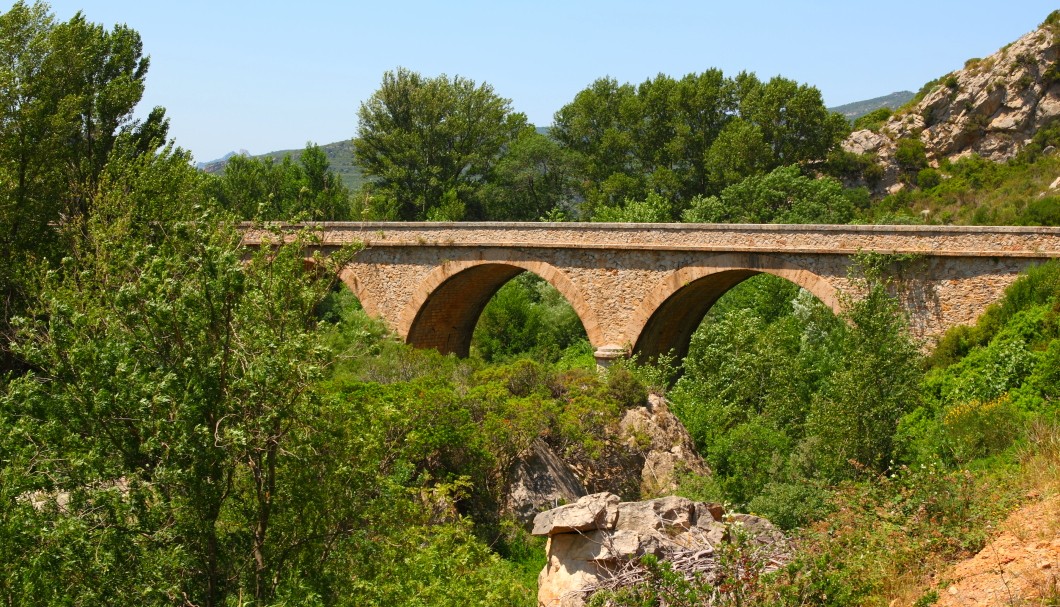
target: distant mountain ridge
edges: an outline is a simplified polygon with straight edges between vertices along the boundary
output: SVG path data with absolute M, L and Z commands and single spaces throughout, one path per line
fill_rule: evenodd
M 829 111 L 841 114 L 852 122 L 858 118 L 878 109 L 886 107 L 895 110 L 904 105 L 914 97 L 914 93 L 910 91 L 898 91 L 887 95 L 866 100 L 853 102 L 835 107 L 829 108 Z

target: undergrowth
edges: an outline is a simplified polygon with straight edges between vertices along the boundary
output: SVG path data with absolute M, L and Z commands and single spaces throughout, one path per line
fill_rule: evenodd
M 926 168 L 913 174 L 906 188 L 875 203 L 866 210 L 862 219 L 875 223 L 905 223 L 912 222 L 932 224 L 1060 226 L 1060 192 L 1050 187 L 1060 174 L 1060 157 L 1048 150 L 1060 143 L 1060 129 L 1054 125 L 1039 132 L 1031 143 L 1015 159 L 998 164 L 973 155 L 952 162 L 943 158 L 937 168 Z

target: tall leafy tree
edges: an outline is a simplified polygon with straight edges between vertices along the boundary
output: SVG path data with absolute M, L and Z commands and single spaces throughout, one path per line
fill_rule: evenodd
M 299 530 L 282 516 L 300 500 L 285 480 L 288 453 L 299 450 L 300 464 L 313 468 L 314 455 L 301 440 L 319 429 L 304 423 L 319 414 L 318 393 L 311 388 L 322 372 L 326 351 L 316 330 L 315 308 L 328 287 L 307 271 L 298 246 L 261 251 L 248 262 L 230 218 L 190 208 L 205 203 L 204 180 L 181 151 L 166 150 L 157 156 L 113 155 L 102 176 L 93 211 L 60 268 L 44 274 L 33 316 L 19 320 L 18 354 L 30 364 L 30 371 L 12 382 L 0 399 L 0 421 L 5 429 L 0 453 L 8 535 L 1 542 L 21 549 L 9 554 L 0 585 L 6 601 L 22 604 L 72 602 L 84 604 L 225 604 L 226 597 L 242 593 L 261 605 L 274 597 L 289 559 L 296 559 L 320 519 L 301 506 L 305 527 Z M 26 494 L 38 495 L 36 504 L 17 500 Z
M 0 332 L 7 333 L 8 319 L 22 310 L 28 298 L 25 270 L 34 258 L 60 258 L 65 247 L 60 235 L 80 228 L 90 211 L 101 173 L 119 137 L 125 135 L 136 143 L 129 150 L 139 154 L 153 153 L 166 137 L 167 125 L 162 108 L 157 108 L 143 121 L 132 120 L 132 110 L 141 98 L 149 60 L 143 55 L 140 37 L 135 31 L 121 24 L 109 30 L 87 21 L 80 12 L 67 22 L 56 22 L 46 4 L 19 2 L 0 16 L 0 255 L 5 261 L 0 267 Z M 0 366 L 14 364 L 5 354 Z
M 739 109 L 740 116 L 758 128 L 771 149 L 774 162 L 771 167 L 794 164 L 821 162 L 826 156 L 849 132 L 849 125 L 843 116 L 828 111 L 817 88 L 778 76 L 763 83 L 754 74 L 742 73 L 736 78 L 740 92 Z
M 556 113 L 551 133 L 562 145 L 583 157 L 586 181 L 583 191 L 590 209 L 595 205 L 619 202 L 628 197 L 636 197 L 643 189 L 643 173 L 636 156 L 636 150 L 630 125 L 640 114 L 636 98 L 636 89 L 628 84 L 619 85 L 614 78 L 603 78 L 595 81 L 587 88 L 577 94 L 574 100 Z
M 503 221 L 532 221 L 551 216 L 571 216 L 575 211 L 579 200 L 578 181 L 581 174 L 581 156 L 561 146 L 555 140 L 527 126 L 511 143 L 497 164 L 493 179 L 481 190 L 484 218 Z
M 483 218 L 483 207 L 479 190 L 492 179 L 500 155 L 527 125 L 525 115 L 512 111 L 509 100 L 497 96 L 491 86 L 460 77 L 450 78 L 444 75 L 430 78 L 400 67 L 396 72 L 385 72 L 380 88 L 360 106 L 358 135 L 354 143 L 357 161 L 372 180 L 373 211 L 382 218 L 411 220 Z

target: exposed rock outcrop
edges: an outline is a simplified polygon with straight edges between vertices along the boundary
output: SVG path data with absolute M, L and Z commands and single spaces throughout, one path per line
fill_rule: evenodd
M 606 493 L 584 496 L 575 503 L 537 514 L 533 534 L 548 537 L 546 565 L 539 576 L 538 605 L 544 607 L 582 607 L 594 590 L 613 588 L 638 579 L 637 558 L 647 554 L 675 563 L 674 570 L 690 576 L 698 574 L 711 581 L 722 568 L 715 549 L 738 534 L 746 538 L 750 558 L 759 560 L 766 570 L 785 562 L 789 544 L 781 532 L 764 519 L 748 515 L 726 515 L 720 505 L 692 501 L 682 497 L 670 496 L 642 502 L 620 502 L 617 496 Z
M 512 483 L 506 499 L 506 510 L 525 524 L 530 524 L 534 519 L 535 515 L 543 510 L 574 501 L 587 493 L 582 482 L 566 462 L 540 437 L 532 442 L 530 453 L 516 462 L 512 474 Z
M 640 474 L 640 497 L 645 498 L 669 494 L 677 489 L 678 476 L 682 472 L 690 472 L 703 475 L 711 473 L 709 468 L 695 450 L 691 436 L 683 425 L 669 409 L 666 399 L 653 393 L 648 399 L 647 406 L 628 410 L 620 424 L 619 438 L 628 448 L 641 451 L 644 455 L 644 462 Z
M 935 167 L 942 158 L 953 160 L 974 153 L 993 161 L 1004 161 L 1012 158 L 1027 144 L 1038 130 L 1060 116 L 1060 20 L 1051 16 L 1041 27 L 984 59 L 969 61 L 964 68 L 945 76 L 914 106 L 891 117 L 876 133 L 864 130 L 852 133 L 843 145 L 845 150 L 860 154 L 875 154 L 884 174 L 875 187 L 878 193 L 893 192 L 903 187 L 901 178 L 903 169 L 897 157 L 898 141 L 904 139 L 920 139 L 928 160 Z
M 529 452 L 514 464 L 511 475 L 512 481 L 506 500 L 505 509 L 528 528 L 533 522 L 535 515 L 541 511 L 574 501 L 590 492 L 607 492 L 631 499 L 670 494 L 676 489 L 679 474 L 685 471 L 700 474 L 709 474 L 709 469 L 695 450 L 691 437 L 683 425 L 672 413 L 663 397 L 651 394 L 645 406 L 628 409 L 607 440 L 600 457 L 563 457 L 544 439 L 535 439 Z

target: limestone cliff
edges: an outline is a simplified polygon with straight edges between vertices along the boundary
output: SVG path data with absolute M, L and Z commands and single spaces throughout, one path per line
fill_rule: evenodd
M 922 143 L 928 165 L 936 166 L 942 158 L 955 160 L 973 153 L 993 161 L 1004 161 L 1012 158 L 1029 143 L 1036 132 L 1060 116 L 1060 11 L 1056 11 L 1038 28 L 986 58 L 969 60 L 963 69 L 951 73 L 925 87 L 926 93 L 918 102 L 899 111 L 881 126 L 878 131 L 862 130 L 852 133 L 843 144 L 844 149 L 852 153 L 874 155 L 883 175 L 871 183 L 877 193 L 894 192 L 905 186 L 903 176 L 919 168 L 900 153 L 900 140 L 916 140 Z

